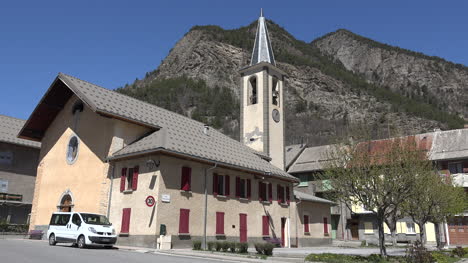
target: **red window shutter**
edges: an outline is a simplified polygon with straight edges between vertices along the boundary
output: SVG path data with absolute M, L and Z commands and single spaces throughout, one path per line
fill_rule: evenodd
M 247 179 L 247 198 L 250 199 L 251 197 L 251 180 L 249 179 Z
M 309 233 L 309 217 L 308 215 L 304 215 L 304 232 Z
M 179 233 L 184 234 L 188 234 L 189 232 L 189 216 L 190 210 L 188 209 L 180 209 L 179 228 Z
M 229 175 L 225 175 L 224 177 L 225 189 L 225 196 L 229 196 L 230 194 L 230 179 Z
M 239 198 L 240 196 L 240 178 L 238 177 L 236 177 L 236 181 L 235 194 L 236 198 Z
M 323 218 L 324 226 L 324 234 L 328 234 L 328 222 L 326 221 L 328 221 L 326 217 Z
M 124 208 L 122 212 L 122 220 L 121 229 L 121 233 L 129 233 L 130 217 L 131 212 L 131 208 Z
M 181 184 L 181 190 L 188 191 L 192 190 L 191 189 L 191 168 L 189 167 L 182 167 Z
M 133 170 L 132 186 L 132 190 L 137 190 L 138 180 L 139 170 L 139 166 L 135 166 Z
M 215 174 L 213 176 L 213 195 L 216 196 L 217 196 L 218 192 L 218 176 L 219 175 Z
M 288 185 L 286 188 L 286 201 L 289 206 L 290 203 L 290 190 Z
M 220 235 L 224 235 L 224 212 L 216 212 L 216 234 Z
M 262 219 L 262 235 L 265 236 L 269 236 L 269 217 L 267 216 L 263 216 Z
M 120 192 L 123 192 L 125 189 L 126 176 L 127 172 L 127 168 L 122 168 L 121 174 L 120 187 Z
M 272 202 L 273 198 L 271 197 L 273 196 L 272 191 L 272 183 L 269 183 L 268 186 L 268 198 L 269 202 Z

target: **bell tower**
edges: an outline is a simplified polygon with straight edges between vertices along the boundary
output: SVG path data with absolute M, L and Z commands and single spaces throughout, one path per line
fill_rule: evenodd
M 261 152 L 271 158 L 271 163 L 284 171 L 284 102 L 283 87 L 286 74 L 275 66 L 276 64 L 268 33 L 266 22 L 262 11 L 258 21 L 255 42 L 250 65 L 240 70 L 241 78 L 241 90 L 240 95 L 241 99 L 240 108 L 241 115 L 240 128 L 240 134 L 241 142 L 257 151 Z

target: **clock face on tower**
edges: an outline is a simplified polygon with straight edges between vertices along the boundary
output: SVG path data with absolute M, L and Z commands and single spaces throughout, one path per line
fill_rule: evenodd
M 274 121 L 278 123 L 280 120 L 280 114 L 278 110 L 276 109 L 275 108 L 272 112 L 272 117 Z

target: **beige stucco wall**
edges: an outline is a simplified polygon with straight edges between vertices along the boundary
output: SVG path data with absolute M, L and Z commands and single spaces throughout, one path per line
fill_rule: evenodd
M 213 166 L 178 158 L 163 155 L 161 156 L 151 156 L 130 161 L 124 161 L 115 164 L 115 178 L 113 184 L 111 211 L 110 218 L 118 232 L 121 228 L 122 208 L 132 208 L 130 223 L 130 232 L 128 237 L 120 237 L 119 242 L 123 244 L 131 243 L 146 246 L 152 246 L 155 239 L 159 232 L 160 224 L 165 224 L 167 228 L 167 235 L 171 235 L 174 247 L 190 246 L 193 240 L 201 240 L 203 236 L 204 204 L 204 178 L 205 170 Z M 263 204 L 258 201 L 258 180 L 249 174 L 227 169 L 217 168 L 208 172 L 208 194 L 207 235 L 209 240 L 216 240 L 216 212 L 225 212 L 224 228 L 226 240 L 239 241 L 239 213 L 247 214 L 247 231 L 248 241 L 252 243 L 262 241 L 262 215 L 270 214 L 272 220 L 270 232 L 271 237 L 281 238 L 281 217 L 288 218 L 288 224 L 290 215 L 294 215 L 293 206 L 279 205 L 276 200 L 269 204 Z M 139 177 L 138 188 L 134 193 L 120 193 L 120 172 L 122 167 L 132 167 L 139 164 L 141 171 Z M 230 178 L 230 197 L 214 197 L 212 193 L 213 171 L 219 174 L 228 174 Z M 235 176 L 252 179 L 252 200 L 240 200 L 235 197 Z M 180 191 L 181 170 L 184 165 L 192 168 L 192 191 L 188 193 Z M 190 237 L 178 235 L 180 209 L 190 209 L 189 223 Z M 161 165 L 157 171 L 149 171 L 144 165 L 147 159 L 160 160 Z M 144 200 L 149 195 L 153 195 L 157 200 L 155 215 L 152 221 L 153 209 L 146 206 Z M 286 187 L 288 182 L 274 179 L 269 179 L 273 184 L 273 200 L 277 199 L 276 186 L 279 182 Z M 170 203 L 164 203 L 160 201 L 163 194 L 170 195 Z M 154 179 L 157 185 L 153 188 L 148 187 Z M 289 183 L 291 191 L 292 196 L 292 184 Z M 286 231 L 290 228 L 287 224 Z M 224 240 L 221 236 L 217 238 Z
M 285 147 L 284 142 L 284 107 L 283 80 L 278 79 L 279 91 L 279 105 L 274 105 L 272 102 L 272 93 L 273 76 L 268 76 L 269 86 L 268 91 L 270 92 L 269 105 L 269 143 L 270 152 L 269 155 L 272 158 L 271 163 L 277 167 L 284 170 L 284 151 Z M 272 117 L 272 112 L 274 109 L 278 110 L 280 114 L 280 118 L 279 122 L 275 122 Z
M 305 247 L 314 245 L 327 243 L 331 243 L 331 222 L 330 205 L 316 202 L 305 201 L 301 201 L 297 206 L 295 221 L 293 223 L 293 228 L 297 235 L 297 240 L 293 240 L 292 244 L 296 245 L 296 244 L 300 247 Z M 305 234 L 304 231 L 304 224 L 303 226 L 304 215 L 309 215 L 309 228 L 310 234 Z M 329 236 L 324 235 L 324 230 L 323 219 L 325 216 L 327 219 L 327 225 Z
M 256 150 L 260 152 L 264 152 L 264 139 L 263 135 L 264 131 L 264 125 L 263 120 L 264 110 L 263 106 L 264 104 L 263 87 L 264 77 L 265 72 L 263 71 L 257 73 L 243 77 L 243 87 L 244 89 L 242 103 L 243 101 L 243 130 L 244 134 L 240 135 L 243 140 L 243 143 Z M 249 105 L 248 91 L 249 89 L 249 79 L 253 77 L 254 75 L 257 79 L 257 104 L 253 104 Z M 255 141 L 250 141 L 250 138 L 255 138 Z
M 64 108 L 56 117 L 47 130 L 43 139 L 39 160 L 31 218 L 31 228 L 40 227 L 49 223 L 51 213 L 57 211 L 57 207 L 64 192 L 69 191 L 73 197 L 74 211 L 82 211 L 106 214 L 110 187 L 108 178 L 109 166 L 106 162 L 109 153 L 118 149 L 131 142 L 148 131 L 148 129 L 135 125 L 126 123 L 119 120 L 103 117 L 95 113 L 85 105 L 83 112 L 79 113 L 79 119 L 72 114 L 72 108 L 78 98 L 74 95 L 67 103 Z M 69 140 L 73 135 L 77 135 L 79 139 L 78 157 L 72 165 L 66 161 L 66 153 Z

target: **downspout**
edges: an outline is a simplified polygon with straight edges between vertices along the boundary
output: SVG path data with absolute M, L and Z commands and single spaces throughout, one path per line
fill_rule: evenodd
M 109 194 L 108 203 L 107 214 L 107 218 L 109 218 L 110 214 L 111 203 L 112 199 L 113 184 L 114 174 L 115 166 L 110 164 L 112 171 L 110 177 L 110 185 Z
M 298 206 L 301 202 L 301 200 L 302 199 L 298 198 L 299 202 L 296 202 L 296 208 L 295 217 L 296 217 L 295 224 L 295 228 L 296 247 L 298 247 L 298 220 L 299 222 L 298 213 Z M 294 191 L 294 187 L 298 186 L 300 183 L 293 183 L 293 186 L 292 193 L 295 200 Z M 291 235 L 289 235 L 289 249 L 291 246 Z M 290 223 L 289 225 L 289 232 L 290 230 Z M 291 233 L 290 231 L 289 233 Z
M 207 199 L 208 194 L 207 193 L 207 179 L 208 171 L 215 169 L 217 167 L 217 163 L 215 163 L 213 167 L 206 169 L 205 168 L 204 181 L 204 199 L 205 197 L 204 204 L 204 224 L 203 243 L 203 249 L 207 249 L 207 207 L 208 200 Z

